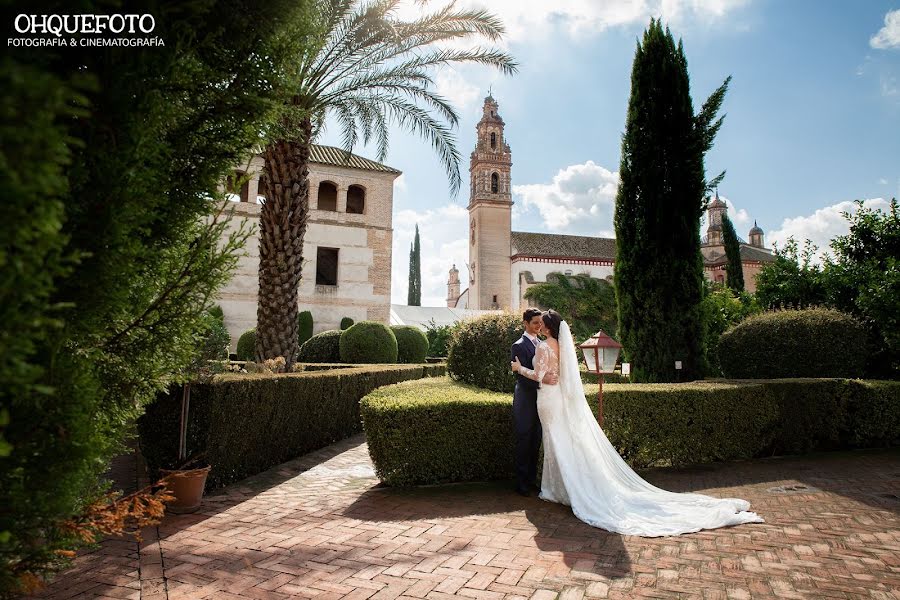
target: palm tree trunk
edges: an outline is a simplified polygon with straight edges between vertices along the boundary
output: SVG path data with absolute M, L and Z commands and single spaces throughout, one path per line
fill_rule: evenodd
M 308 168 L 312 127 L 309 118 L 301 122 L 301 141 L 281 140 L 269 144 L 264 151 L 265 163 L 264 171 L 267 178 L 267 195 L 260 214 L 260 254 L 256 349 L 256 361 L 284 356 L 286 363 L 286 370 L 290 371 L 298 353 L 298 292 L 303 263 L 303 244 L 309 211 L 309 172 Z

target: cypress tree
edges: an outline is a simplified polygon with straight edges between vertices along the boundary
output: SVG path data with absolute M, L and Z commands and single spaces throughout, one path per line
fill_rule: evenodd
M 744 283 L 739 241 L 733 225 L 730 219 L 727 215 L 723 215 L 722 224 L 723 239 L 724 243 L 727 261 L 727 286 L 735 292 L 740 292 L 744 290 Z
M 411 246 L 409 264 L 408 306 L 421 306 L 421 273 L 420 250 L 420 240 L 418 226 L 416 226 L 414 241 Z
M 669 30 L 653 19 L 637 47 L 633 65 L 630 96 L 622 152 L 615 215 L 617 251 L 614 276 L 619 315 L 619 335 L 636 381 L 665 381 L 697 379 L 704 373 L 702 316 L 703 267 L 700 249 L 700 223 L 707 191 L 719 183 L 724 173 L 707 184 L 703 159 L 723 121 L 716 117 L 725 95 L 730 77 L 709 97 L 698 114 L 694 113 L 690 92 L 687 63 L 681 42 L 676 44 Z M 675 361 L 682 361 L 681 375 L 676 374 Z

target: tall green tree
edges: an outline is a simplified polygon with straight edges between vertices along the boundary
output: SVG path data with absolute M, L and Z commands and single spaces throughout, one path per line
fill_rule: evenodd
M 636 381 L 671 381 L 676 378 L 675 361 L 682 361 L 681 379 L 696 379 L 704 374 L 704 329 L 702 317 L 703 271 L 699 231 L 706 193 L 718 184 L 724 173 L 707 184 L 703 160 L 723 122 L 717 115 L 725 97 L 730 77 L 707 99 L 699 113 L 694 114 L 685 54 L 681 42 L 676 44 L 670 31 L 657 20 L 652 20 L 636 50 L 632 71 L 631 86 L 615 210 L 615 223 L 617 251 L 614 280 L 619 312 L 619 335 Z
M 434 75 L 438 69 L 454 64 L 474 63 L 494 67 L 509 75 L 517 68 L 510 55 L 497 49 L 473 46 L 476 39 L 498 42 L 504 32 L 500 20 L 484 10 L 459 9 L 452 3 L 407 22 L 397 16 L 400 0 L 386 0 L 364 3 L 358 0 L 324 0 L 316 3 L 315 32 L 309 36 L 297 70 L 297 82 L 286 102 L 287 109 L 276 129 L 272 130 L 264 152 L 267 193 L 260 215 L 260 255 L 256 350 L 257 360 L 284 356 L 288 365 L 293 364 L 298 351 L 296 325 L 299 286 L 303 264 L 303 242 L 309 211 L 308 167 L 311 145 L 329 114 L 342 130 L 344 148 L 349 152 L 360 142 L 375 141 L 379 161 L 386 157 L 391 123 L 423 137 L 434 148 L 448 175 L 453 193 L 461 186 L 460 157 L 452 131 L 459 117 L 449 102 L 435 92 Z
M 2 60 L 0 114 L 0 187 L 12 194 L 6 219 L 0 221 L 0 311 L 0 421 L 3 425 L 0 464 L 0 595 L 61 566 L 65 551 L 84 543 L 70 523 L 105 490 L 99 478 L 113 455 L 121 449 L 126 427 L 157 392 L 175 381 L 200 350 L 208 329 L 211 300 L 234 268 L 246 231 L 229 235 L 215 190 L 226 174 L 246 156 L 278 109 L 276 89 L 286 85 L 282 59 L 293 55 L 294 37 L 281 35 L 279 26 L 259 27 L 259 23 L 281 23 L 309 4 L 292 1 L 213 0 L 189 5 L 172 0 L 155 3 L 156 32 L 167 45 L 153 48 L 11 48 Z M 66 13 L 67 3 L 37 1 L 17 11 L 41 14 Z M 109 3 L 87 1 L 78 5 L 81 12 L 103 14 Z
M 421 306 L 421 272 L 420 249 L 420 242 L 418 226 L 416 225 L 414 241 L 411 245 L 409 263 L 408 306 Z
M 726 273 L 727 275 L 726 284 L 730 289 L 736 293 L 742 292 L 744 288 L 743 267 L 740 252 L 740 243 L 734 227 L 729 217 L 725 214 L 722 218 L 722 230 L 727 262 Z
M 551 308 L 559 312 L 569 324 L 576 341 L 585 340 L 601 329 L 614 338 L 617 334 L 617 314 L 615 292 L 612 285 L 608 281 L 592 277 L 586 274 L 566 275 L 558 273 L 553 273 L 547 276 L 547 281 L 530 287 L 525 294 L 525 298 L 541 308 L 547 309 Z

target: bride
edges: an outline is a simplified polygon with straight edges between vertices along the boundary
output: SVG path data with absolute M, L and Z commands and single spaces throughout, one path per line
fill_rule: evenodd
M 585 399 L 574 342 L 568 326 L 554 310 L 542 314 L 542 333 L 548 338 L 539 344 L 534 360 L 535 370 L 526 369 L 516 360 L 511 363 L 512 370 L 538 382 L 549 372 L 558 374 L 559 385 L 542 384 L 538 394 L 537 407 L 543 433 L 544 457 L 540 499 L 569 505 L 578 518 L 590 525 L 622 534 L 652 537 L 674 535 L 739 524 L 764 521 L 756 513 L 748 512 L 749 502 L 738 499 L 720 499 L 698 494 L 669 492 L 653 486 L 637 475 L 618 454 L 597 423 Z

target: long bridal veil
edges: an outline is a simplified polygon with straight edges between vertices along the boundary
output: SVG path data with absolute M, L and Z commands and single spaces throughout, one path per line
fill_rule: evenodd
M 599 426 L 585 399 L 574 340 L 567 323 L 563 321 L 559 329 L 561 410 L 551 435 L 564 437 L 564 447 L 560 447 L 556 457 L 573 511 L 580 519 L 592 525 L 625 534 L 648 536 L 665 536 L 749 522 L 763 522 L 759 516 L 747 510 L 749 503 L 739 499 L 720 499 L 698 494 L 669 492 L 653 486 L 638 476 L 619 455 Z

